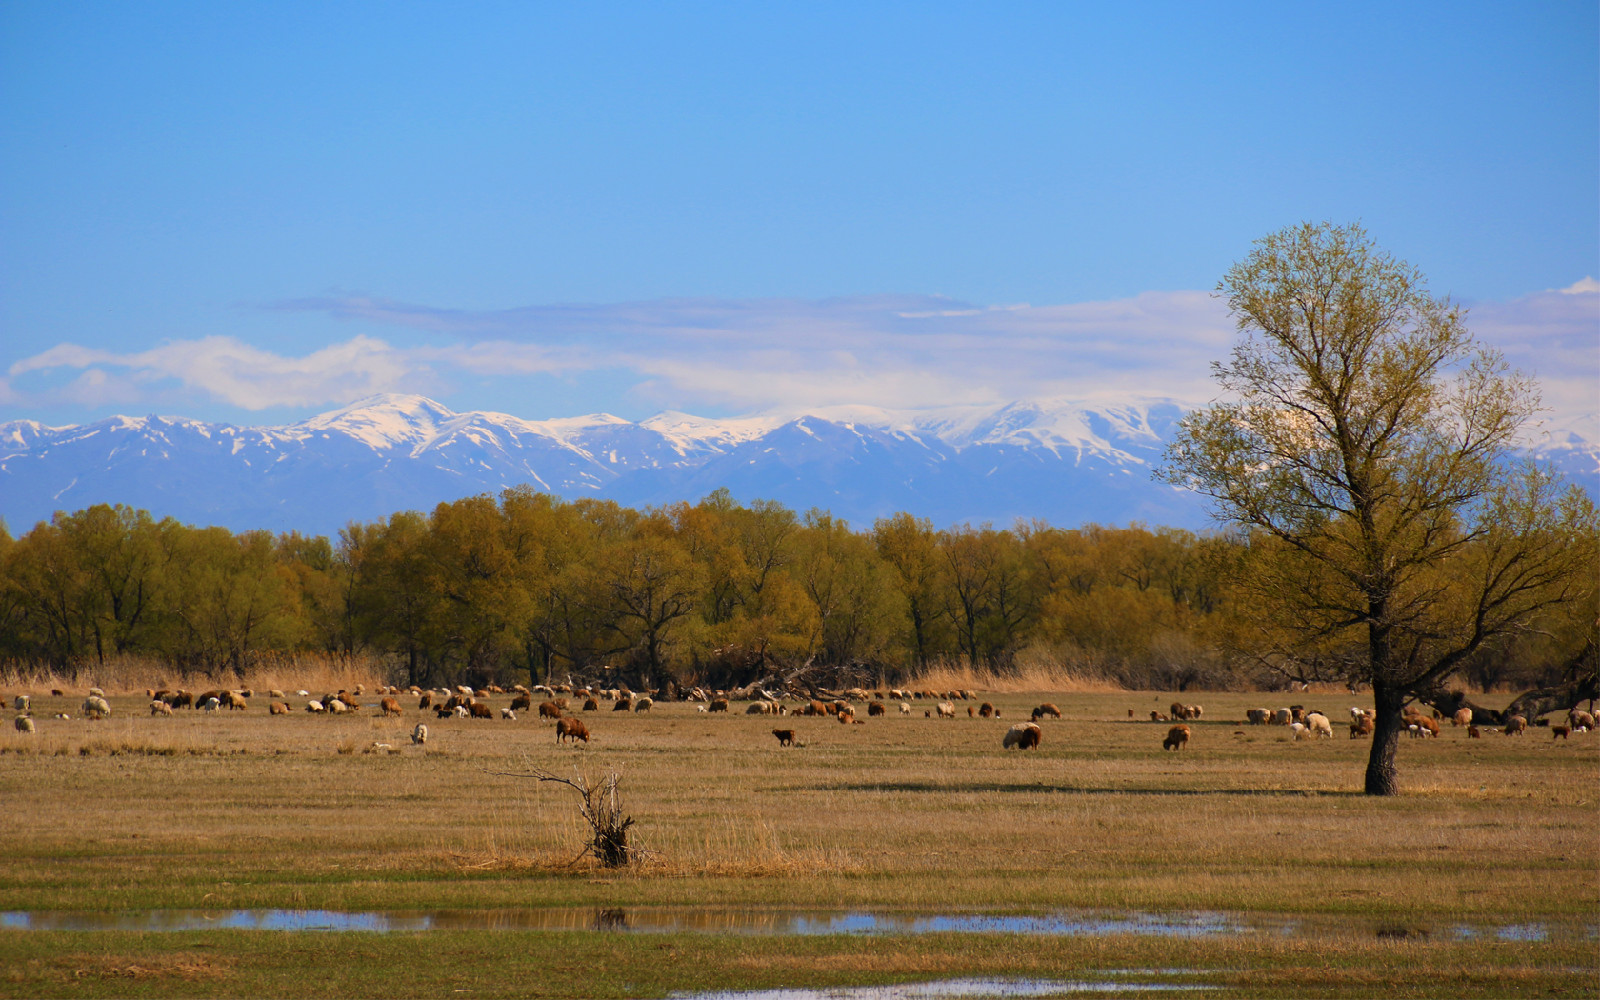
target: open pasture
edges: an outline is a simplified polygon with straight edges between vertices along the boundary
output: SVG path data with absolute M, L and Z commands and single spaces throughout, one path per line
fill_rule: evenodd
M 1323 964 L 1328 994 L 1360 994 L 1363 977 L 1405 949 L 1421 995 L 1508 994 L 1574 974 L 1592 993 L 1598 964 L 1592 928 L 1576 943 L 1376 939 L 1377 929 L 1544 923 L 1591 928 L 1600 909 L 1600 735 L 1468 736 L 1446 722 L 1438 739 L 1401 739 L 1402 796 L 1378 800 L 1358 795 L 1369 742 L 1347 737 L 1349 695 L 981 693 L 949 719 L 929 718 L 930 700 L 845 725 L 832 718 L 703 713 L 692 703 L 657 703 L 648 713 L 586 712 L 591 742 L 557 745 L 553 722 L 530 713 L 490 719 L 438 719 L 408 695 L 401 717 L 381 718 L 374 695 L 352 716 L 269 715 L 263 697 L 243 711 L 150 716 L 141 695 L 113 695 L 111 719 L 78 719 L 81 697 L 33 697 L 37 733 L 1 733 L 0 911 L 282 908 L 344 910 L 680 907 L 686 912 L 747 907 L 947 913 L 1041 913 L 1070 908 L 1280 914 L 1349 923 L 1353 938 L 1312 955 L 1269 942 L 1058 940 L 929 937 L 888 948 L 885 939 L 611 935 L 593 931 L 461 933 L 487 956 L 546 946 L 652 964 L 651 974 L 580 976 L 548 995 L 655 995 L 678 987 L 896 981 L 915 974 L 1185 965 L 1244 970 L 1230 988 L 1248 995 L 1259 969 Z M 563 775 L 617 770 L 641 863 L 621 872 L 576 859 L 588 835 L 570 788 L 503 775 L 534 765 Z M 14 993 L 56 994 L 49 948 L 141 954 L 238 938 L 238 932 L 161 935 L 0 931 Z M 365 990 L 340 977 L 288 987 L 265 945 L 245 944 L 213 975 L 152 979 L 148 992 L 169 995 L 281 992 L 345 995 L 439 993 L 434 979 L 375 981 Z M 1296 701 L 1329 713 L 1335 738 L 1292 742 L 1286 728 L 1244 725 L 1245 710 Z M 1038 750 L 1002 750 L 1002 735 L 1042 700 L 1056 703 L 1065 717 L 1043 719 Z M 1169 723 L 1148 721 L 1176 699 L 1205 706 L 1184 749 L 1162 750 Z M 345 934 L 317 937 L 304 948 L 385 956 L 401 946 Z M 659 949 L 726 963 L 724 976 L 667 975 Z M 62 995 L 139 994 L 139 982 L 112 976 L 86 994 L 83 979 L 63 979 Z M 1502 970 L 1479 981 L 1450 972 L 1467 952 Z M 828 955 L 881 953 L 852 978 Z M 999 719 L 967 717 L 985 699 L 999 707 Z M 417 721 L 431 730 L 425 748 L 408 741 Z M 794 729 L 798 746 L 779 746 L 773 728 Z

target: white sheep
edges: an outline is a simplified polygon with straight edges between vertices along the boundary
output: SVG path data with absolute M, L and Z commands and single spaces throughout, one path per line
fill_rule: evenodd
M 1277 725 L 1291 725 L 1293 713 L 1289 708 L 1280 708 L 1273 712 L 1271 720 L 1272 724 Z
M 503 720 L 516 721 L 516 714 L 511 708 L 507 707 L 500 710 L 500 715 Z
M 1360 707 L 1353 706 L 1349 709 L 1352 722 L 1358 722 L 1364 717 L 1369 714 L 1366 710 Z
M 213 712 L 219 709 L 221 703 L 219 699 L 215 697 L 210 697 L 205 699 L 199 707 L 202 711 Z
M 1328 718 L 1320 713 L 1313 712 L 1306 716 L 1306 726 L 1315 737 L 1333 738 L 1331 722 Z
M 1301 723 L 1296 722 L 1288 724 L 1294 740 L 1299 741 L 1307 738 L 1312 734 L 1307 726 Z
M 938 715 L 941 717 L 954 718 L 955 714 L 955 707 L 953 703 L 948 701 L 943 701 L 936 706 Z
M 309 691 L 304 689 L 300 689 L 295 693 L 299 697 L 309 697 Z
M 107 717 L 111 714 L 111 709 L 104 696 L 90 695 L 81 706 L 81 710 L 87 718 L 92 719 Z
M 319 700 L 310 700 L 306 706 L 306 711 L 312 713 L 321 713 L 327 710 Z
M 26 716 L 19 715 L 15 718 L 14 723 L 15 728 L 18 732 L 25 733 L 35 733 L 35 726 L 33 720 Z
M 709 709 L 706 705 L 697 705 L 697 712 L 702 713 L 708 713 Z
M 106 696 L 104 691 L 98 687 L 91 687 L 88 692 L 89 696 L 98 697 L 104 699 Z
M 470 718 L 470 711 L 466 705 L 457 705 L 454 711 L 456 717 L 465 719 L 466 718 Z
M 907 715 L 911 714 L 911 706 L 906 702 L 903 701 L 899 703 L 899 708 L 900 714 Z
M 13 699 L 13 709 L 20 712 L 25 712 L 29 710 L 30 706 L 30 695 L 20 694 Z
M 411 734 L 411 740 L 414 745 L 425 745 L 428 738 L 428 730 L 426 724 L 418 723 Z
M 160 699 L 150 701 L 149 708 L 151 716 L 171 716 L 173 713 L 172 707 Z
M 341 700 L 336 698 L 325 701 L 325 707 L 331 714 L 341 714 L 348 711 L 348 706 Z

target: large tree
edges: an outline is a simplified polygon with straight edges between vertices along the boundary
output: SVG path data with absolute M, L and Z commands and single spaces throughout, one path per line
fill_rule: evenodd
M 1593 583 L 1596 519 L 1593 501 L 1529 464 L 1512 461 L 1518 434 L 1539 408 L 1536 389 L 1469 334 L 1461 308 L 1430 294 L 1419 272 L 1377 248 L 1358 225 L 1304 224 L 1268 235 L 1218 284 L 1242 334 L 1229 359 L 1212 367 L 1226 398 L 1185 417 L 1161 475 L 1211 498 L 1221 519 L 1254 531 L 1261 558 L 1243 581 L 1252 608 L 1272 621 L 1280 658 L 1299 661 L 1295 669 L 1343 673 L 1371 683 L 1378 717 L 1364 785 L 1368 794 L 1396 794 L 1395 756 L 1405 700 L 1438 684 L 1472 655 L 1533 627 L 1556 607 L 1586 599 Z

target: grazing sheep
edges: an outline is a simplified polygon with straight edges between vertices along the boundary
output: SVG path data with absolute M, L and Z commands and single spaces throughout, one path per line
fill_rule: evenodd
M 516 715 L 514 710 L 508 707 L 500 709 L 500 716 L 503 720 L 514 721 L 516 720 Z
M 1570 726 L 1564 725 L 1550 725 L 1553 739 L 1559 738 L 1564 739 L 1568 738 L 1570 731 Z
M 649 711 L 653 706 L 653 699 L 649 697 L 640 697 L 634 704 L 633 711 L 637 713 Z
M 453 711 L 454 717 L 464 719 L 472 717 L 468 705 L 462 704 L 456 706 Z
M 514 698 L 509 707 L 514 711 L 532 711 L 533 705 L 531 695 L 527 693 L 521 693 Z
M 287 696 L 281 689 L 269 689 L 269 699 L 285 700 Z
M 25 694 L 18 694 L 13 700 L 13 707 L 15 711 L 22 712 L 30 711 L 30 696 Z
M 837 720 L 842 724 L 849 724 L 856 721 L 852 711 L 839 711 L 836 716 Z
M 556 732 L 558 743 L 569 739 L 575 742 L 580 739 L 586 743 L 590 740 L 590 734 L 582 720 L 574 717 L 559 719 L 556 725 Z
M 165 702 L 160 700 L 152 700 L 149 704 L 149 709 L 151 717 L 160 716 L 171 716 L 173 713 L 171 706 Z
M 106 695 L 104 690 L 96 686 L 89 688 L 88 695 L 92 697 L 98 697 L 104 699 Z
M 1304 718 L 1305 710 L 1303 705 L 1291 705 L 1290 710 L 1293 722 L 1304 722 Z
M 982 718 L 999 717 L 999 712 L 991 703 L 985 702 L 979 708 L 978 713 Z
M 1291 710 L 1287 708 L 1281 708 L 1273 711 L 1271 717 L 1271 724 L 1289 726 L 1295 721 Z
M 432 707 L 433 703 L 432 693 L 423 693 L 420 697 L 418 706 L 419 710 L 426 710 Z
M 322 702 L 315 700 L 307 702 L 306 711 L 312 713 L 323 713 L 326 709 Z
M 1369 714 L 1364 708 L 1352 706 L 1349 710 L 1352 722 L 1356 722 Z
M 288 715 L 290 708 L 287 702 L 274 701 L 269 703 L 269 715 Z
M 63 697 L 65 692 L 61 689 L 52 689 L 51 693 L 52 697 Z
M 1574 731 L 1586 731 L 1596 728 L 1596 721 L 1594 716 L 1588 712 L 1574 708 L 1569 711 L 1568 724 Z
M 1166 721 L 1170 721 L 1167 716 L 1153 709 L 1150 713 L 1150 721 L 1155 722 Z
M 475 700 L 467 706 L 471 718 L 480 719 L 493 719 L 494 715 L 493 711 L 487 703 Z
M 1451 718 L 1452 727 L 1463 727 L 1471 725 L 1473 715 L 1470 707 L 1463 707 L 1456 711 Z
M 324 700 L 324 705 L 330 714 L 343 714 L 349 711 L 349 707 L 345 702 L 336 697 Z
M 777 739 L 781 746 L 791 746 L 795 745 L 795 734 L 794 730 L 788 729 L 775 729 L 771 731 Z
M 883 716 L 886 710 L 884 706 L 881 702 L 874 700 L 868 704 L 868 713 L 869 717 L 876 716 Z
M 1002 745 L 1004 750 L 1015 747 L 1022 750 L 1038 748 L 1042 734 L 1042 730 L 1035 722 L 1013 724 L 1003 737 Z
M 955 707 L 953 703 L 949 701 L 942 701 L 936 707 L 939 717 L 944 718 L 955 718 Z
M 1350 739 L 1355 739 L 1359 737 L 1372 735 L 1375 727 L 1375 721 L 1372 715 L 1364 714 L 1354 720 L 1350 723 Z
M 82 703 L 81 710 L 87 718 L 93 720 L 111 716 L 110 705 L 104 697 L 99 695 L 91 695 Z
M 220 700 L 215 697 L 208 697 L 198 706 L 200 710 L 208 712 L 215 712 L 220 708 L 221 704 Z
M 425 745 L 428 738 L 428 729 L 426 725 L 419 722 L 412 731 L 411 738 L 412 745 Z
M 561 709 L 552 701 L 546 701 L 539 704 L 538 712 L 540 719 L 549 718 L 559 719 L 562 715 Z
M 1403 721 L 1407 726 L 1408 732 L 1415 738 L 1438 737 L 1440 728 L 1438 722 L 1431 718 L 1416 715 L 1403 717 Z
M 719 697 L 711 701 L 708 708 L 708 712 L 729 712 L 729 701 L 725 698 Z
M 1172 726 L 1169 730 L 1162 744 L 1164 750 L 1180 750 L 1186 745 L 1190 738 L 1191 732 L 1190 727 L 1181 724 Z
M 246 697 L 240 693 L 232 691 L 225 691 L 219 699 L 220 704 L 230 710 L 247 710 L 248 704 Z
M 380 711 L 383 716 L 398 716 L 402 715 L 402 710 L 397 699 L 390 697 L 384 697 L 380 703 Z
M 1476 725 L 1468 725 L 1468 738 L 1474 739 L 1481 738 L 1481 735 L 1480 731 Z
M 1303 723 L 1297 722 L 1290 722 L 1289 727 L 1295 741 L 1299 741 L 1309 737 L 1310 731 Z
M 1037 722 L 1041 718 L 1048 716 L 1059 720 L 1062 716 L 1060 710 L 1052 703 L 1044 703 L 1035 707 L 1032 711 L 1031 717 L 1033 721 Z
M 899 703 L 899 710 L 902 715 L 909 715 L 911 712 L 911 707 L 908 702 L 903 701 Z
M 19 715 L 14 720 L 14 728 L 21 733 L 35 733 L 35 725 L 33 720 L 26 716 Z
M 582 707 L 582 711 L 598 711 L 598 701 L 593 697 L 588 697 L 585 701 Z
M 630 696 L 623 696 L 616 700 L 613 706 L 613 711 L 627 712 L 632 710 L 632 700 Z
M 1526 718 L 1519 716 L 1512 716 L 1507 722 L 1504 729 L 1505 735 L 1509 736 L 1516 735 L 1524 735 L 1528 724 Z
M 1324 715 L 1318 712 L 1311 712 L 1305 716 L 1305 726 L 1317 737 L 1325 737 L 1331 739 L 1333 735 L 1331 721 Z
M 1273 713 L 1269 710 L 1256 708 L 1258 709 L 1248 709 L 1246 713 L 1247 719 L 1247 723 L 1253 725 L 1263 725 L 1268 724 L 1271 719 Z

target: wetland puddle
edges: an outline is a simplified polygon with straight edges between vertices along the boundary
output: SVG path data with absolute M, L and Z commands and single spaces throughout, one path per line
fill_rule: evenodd
M 666 907 L 507 909 L 416 911 L 356 911 L 265 909 L 206 910 L 184 909 L 132 912 L 0 911 L 0 930 L 172 932 L 221 929 L 238 930 L 394 933 L 479 930 L 538 931 L 599 931 L 623 933 L 725 933 L 780 936 L 851 935 L 1014 934 L 1042 937 L 1091 937 L 1121 935 L 1173 938 L 1195 938 L 1264 935 L 1309 938 L 1355 933 L 1393 939 L 1544 941 L 1559 938 L 1597 939 L 1600 928 L 1593 924 L 1523 923 L 1501 925 L 1442 922 L 1435 924 L 1369 923 L 1346 917 L 1312 918 L 1202 911 L 1146 912 L 1066 911 L 1040 916 L 789 910 L 753 908 L 699 910 Z

